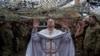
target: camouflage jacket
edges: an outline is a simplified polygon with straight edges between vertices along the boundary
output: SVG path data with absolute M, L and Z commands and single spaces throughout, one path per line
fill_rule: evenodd
M 95 26 L 91 27 L 89 26 L 86 31 L 86 33 L 84 41 L 84 47 L 87 49 L 91 49 L 96 51 L 96 53 L 99 49 L 100 51 L 100 25 L 96 24 Z

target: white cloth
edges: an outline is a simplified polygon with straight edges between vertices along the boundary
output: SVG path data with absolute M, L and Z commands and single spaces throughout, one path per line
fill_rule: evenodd
M 51 56 L 49 55 L 54 56 L 75 56 L 75 53 L 73 41 L 70 33 L 65 33 L 59 30 L 54 29 L 51 35 L 50 36 L 47 29 L 45 29 L 37 33 L 32 33 L 32 35 L 29 43 L 26 51 L 26 55 L 24 56 Z M 49 47 L 49 46 L 57 50 L 55 51 L 57 52 L 53 51 L 55 53 L 51 53 L 52 48 L 51 51 Z M 52 43 L 52 41 L 50 42 L 53 44 L 51 44 L 48 42 L 45 41 L 47 40 L 51 41 L 50 40 L 53 40 L 54 43 Z M 46 48 L 44 47 L 49 48 L 50 52 L 49 51 L 45 49 Z M 50 54 L 47 53 L 48 51 L 49 53 Z M 57 44 L 54 44 L 55 43 Z M 57 48 L 54 48 L 55 47 Z
M 61 31 L 56 29 L 53 29 L 53 31 L 51 35 L 49 35 L 49 33 L 48 29 L 45 29 L 41 31 L 38 33 L 48 38 L 52 38 L 62 34 L 63 34 L 65 33 Z

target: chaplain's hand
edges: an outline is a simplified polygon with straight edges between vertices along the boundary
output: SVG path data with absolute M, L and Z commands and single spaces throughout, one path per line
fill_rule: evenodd
M 33 28 L 36 29 L 37 29 L 37 28 L 39 25 L 39 23 L 37 19 L 34 19 L 33 22 Z
M 65 29 L 68 29 L 69 28 L 68 25 L 62 23 L 62 27 Z
M 66 30 L 64 31 L 70 32 L 69 23 L 70 22 L 66 19 L 62 20 L 61 24 L 64 29 Z
M 68 20 L 64 19 L 63 19 L 61 23 L 62 27 L 66 29 L 70 28 L 69 27 L 69 23 Z

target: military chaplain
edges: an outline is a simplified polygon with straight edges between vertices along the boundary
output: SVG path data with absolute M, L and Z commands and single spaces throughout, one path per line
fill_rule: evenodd
M 67 27 L 64 23 L 62 26 L 66 28 L 68 31 L 64 32 L 63 32 L 60 30 L 55 29 L 55 21 L 52 19 L 48 19 L 47 24 L 47 29 L 44 29 L 39 32 L 37 32 L 38 28 L 37 28 L 39 25 L 38 21 L 36 20 L 33 21 L 33 28 L 30 41 L 29 42 L 27 47 L 26 54 L 25 56 L 75 56 L 75 53 L 74 46 L 70 31 L 69 32 L 68 25 Z

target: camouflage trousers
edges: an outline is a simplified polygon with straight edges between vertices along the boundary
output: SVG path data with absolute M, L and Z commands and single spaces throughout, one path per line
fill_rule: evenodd
M 83 55 L 84 53 L 83 44 L 83 40 L 81 39 L 75 39 L 75 56 L 85 56 Z
M 12 47 L 10 46 L 7 46 L 3 47 L 3 49 L 2 56 L 12 56 Z
M 17 48 L 18 54 L 17 52 L 18 56 L 20 55 L 24 55 L 25 51 L 25 44 L 26 44 L 23 38 L 19 39 L 17 39 Z
M 85 49 L 84 50 L 84 56 L 95 56 L 95 54 L 94 50 L 93 50 L 89 49 L 91 50 L 87 49 L 89 50 Z
M 17 50 L 19 51 L 25 49 L 25 44 L 26 44 L 24 40 L 23 39 L 22 37 L 21 39 L 17 39 Z

